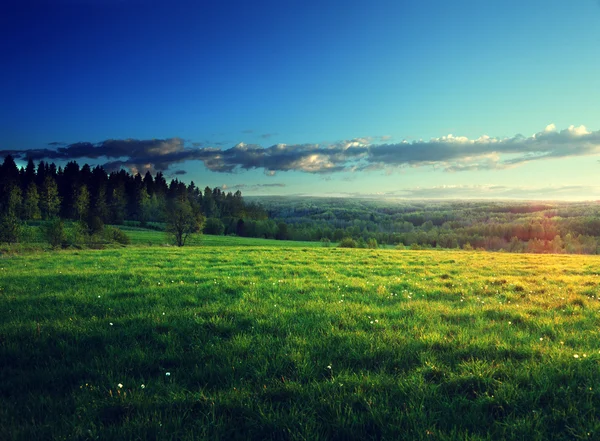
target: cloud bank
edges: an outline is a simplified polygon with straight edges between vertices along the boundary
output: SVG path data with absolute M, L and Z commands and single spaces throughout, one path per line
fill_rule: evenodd
M 228 149 L 207 146 L 189 145 L 181 138 L 142 140 L 129 139 L 121 140 L 107 140 L 99 143 L 81 142 L 60 147 L 58 143 L 50 143 L 54 148 L 23 150 L 0 150 L 0 156 L 13 155 L 16 159 L 55 160 L 93 159 L 100 162 L 109 171 L 126 168 L 134 172 L 167 171 L 172 165 L 194 160 L 203 162 L 205 168 L 218 173 L 233 173 L 246 170 L 261 169 L 270 177 L 278 172 L 295 171 L 313 174 L 328 174 L 340 172 L 389 170 L 395 168 L 429 166 L 449 172 L 501 169 L 517 166 L 524 163 L 552 159 L 598 155 L 600 151 L 600 131 L 591 131 L 583 126 L 572 126 L 560 131 L 551 123 L 542 131 L 527 137 L 520 135 L 504 138 L 492 137 L 485 135 L 475 139 L 460 136 L 448 135 L 426 141 L 422 140 L 409 142 L 405 140 L 398 143 L 380 143 L 387 137 L 357 138 L 327 145 L 313 144 L 278 144 L 267 147 L 254 144 L 240 143 Z
M 440 200 L 464 200 L 468 199 L 479 200 L 485 199 L 496 200 L 510 199 L 535 200 L 589 200 L 600 196 L 600 186 L 574 185 L 552 186 L 541 187 L 523 186 L 489 185 L 439 185 L 441 186 L 404 188 L 399 190 L 374 193 L 346 192 L 326 193 L 332 197 L 350 197 L 400 199 L 410 199 L 421 200 L 425 199 Z

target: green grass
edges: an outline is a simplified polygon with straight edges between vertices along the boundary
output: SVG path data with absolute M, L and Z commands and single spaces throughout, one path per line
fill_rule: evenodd
M 593 256 L 514 255 L 471 252 L 374 250 L 280 246 L 242 246 L 239 238 L 217 238 L 211 245 L 184 248 L 148 246 L 106 250 L 64 251 L 12 256 L 0 259 L 0 424 L 3 439 L 383 439 L 496 440 L 599 439 L 600 389 L 599 287 L 600 259 Z
M 299 241 L 282 241 L 271 239 L 249 238 L 233 236 L 193 235 L 186 240 L 186 246 L 216 246 L 237 247 L 254 246 L 277 247 L 320 247 L 323 245 L 319 242 Z M 119 226 L 114 226 L 123 230 L 130 238 L 132 244 L 136 245 L 153 246 L 170 244 L 169 239 L 166 234 L 162 231 L 151 230 L 137 227 Z

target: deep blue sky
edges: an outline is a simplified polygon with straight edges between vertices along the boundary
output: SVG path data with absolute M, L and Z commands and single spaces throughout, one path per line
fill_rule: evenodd
M 600 4 L 596 0 L 460 1 L 229 1 L 90 0 L 4 1 L 0 7 L 0 150 L 24 159 L 28 155 L 61 163 L 69 159 L 137 170 L 158 170 L 198 184 L 242 189 L 243 194 L 385 194 L 408 197 L 600 198 L 600 171 Z

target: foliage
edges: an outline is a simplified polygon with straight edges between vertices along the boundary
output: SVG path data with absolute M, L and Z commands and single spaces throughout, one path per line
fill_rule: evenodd
M 198 210 L 195 210 L 186 198 L 172 201 L 168 214 L 166 231 L 168 235 L 173 241 L 175 245 L 180 247 L 185 245 L 186 240 L 192 235 L 201 233 L 204 222 L 204 218 Z
M 44 237 L 51 246 L 55 248 L 65 245 L 67 240 L 67 236 L 65 231 L 64 222 L 61 218 L 54 218 L 45 223 L 42 227 Z
M 4 256 L 0 276 L 0 359 L 2 367 L 0 426 L 5 439 L 392 439 L 563 440 L 596 438 L 600 408 L 597 300 L 599 258 L 595 256 L 529 255 L 490 253 L 340 249 L 302 246 L 290 249 L 294 242 L 214 236 L 215 248 L 133 247 L 95 251 L 81 250 Z M 221 246 L 230 243 L 267 243 L 271 246 Z
M 8 214 L 0 216 L 0 243 L 4 242 L 10 244 L 18 243 L 21 237 L 22 230 L 22 226 L 21 222 L 17 216 Z
M 355 248 L 358 246 L 356 241 L 353 239 L 349 237 L 346 237 L 339 242 L 338 247 L 343 248 Z
M 203 234 L 219 235 L 223 235 L 225 227 L 223 223 L 220 219 L 214 218 L 207 218 L 203 228 Z
M 40 196 L 40 210 L 43 219 L 52 219 L 59 215 L 61 199 L 58 192 L 58 188 L 55 179 L 51 176 L 45 176 Z
M 260 202 L 271 215 L 274 223 L 287 224 L 287 234 L 291 240 L 320 240 L 325 237 L 333 241 L 339 241 L 346 237 L 352 237 L 360 247 L 363 240 L 367 247 L 369 239 L 374 239 L 379 244 L 389 245 L 416 246 L 423 248 L 464 248 L 467 243 L 473 248 L 497 251 L 547 253 L 598 254 L 600 246 L 600 204 L 588 202 L 557 202 L 547 203 L 503 201 L 409 201 L 345 198 L 260 197 L 251 199 Z
M 131 243 L 131 239 L 125 232 L 118 228 L 110 226 L 105 226 L 103 234 L 104 238 L 109 242 L 120 243 L 118 244 L 127 245 Z
M 37 189 L 37 187 L 34 182 L 30 182 L 27 188 L 24 200 L 23 201 L 23 218 L 26 220 L 37 220 L 41 219 L 41 211 L 39 207 L 40 199 Z
M 58 216 L 67 221 L 88 222 L 97 218 L 102 222 L 121 225 L 129 221 L 137 221 L 143 226 L 166 222 L 170 204 L 177 198 L 186 197 L 195 212 L 203 213 L 213 220 L 209 226 L 218 234 L 247 234 L 243 226 L 245 221 L 254 221 L 262 223 L 252 225 L 253 232 L 262 237 L 274 237 L 277 231 L 267 220 L 267 214 L 259 204 L 254 203 L 246 204 L 240 191 L 233 193 L 207 187 L 202 191 L 192 182 L 188 185 L 175 179 L 168 183 L 160 171 L 154 177 L 148 171 L 143 178 L 138 174 L 132 175 L 123 170 L 108 173 L 100 166 L 93 168 L 86 164 L 81 167 L 74 161 L 68 162 L 64 168 L 41 161 L 36 168 L 30 159 L 25 169 L 19 170 L 13 158 L 8 154 L 0 168 L 0 216 L 10 212 L 23 221 L 43 219 L 48 220 Z

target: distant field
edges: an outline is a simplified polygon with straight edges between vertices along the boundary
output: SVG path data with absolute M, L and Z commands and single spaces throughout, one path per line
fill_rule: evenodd
M 243 246 L 245 239 L 203 236 L 201 247 L 133 246 L 121 249 L 47 252 L 0 258 L 0 425 L 3 439 L 357 439 L 499 440 L 600 439 L 600 258 L 591 256 L 537 255 L 467 252 L 374 250 L 286 246 Z
M 295 241 L 282 241 L 271 239 L 247 238 L 243 237 L 231 236 L 192 235 L 185 244 L 189 246 L 225 246 L 229 247 L 234 246 L 244 246 L 293 247 L 321 247 L 321 242 Z M 134 227 L 116 226 L 121 229 L 130 237 L 132 244 L 139 245 L 146 245 L 151 246 L 168 244 L 169 242 L 165 232 Z

